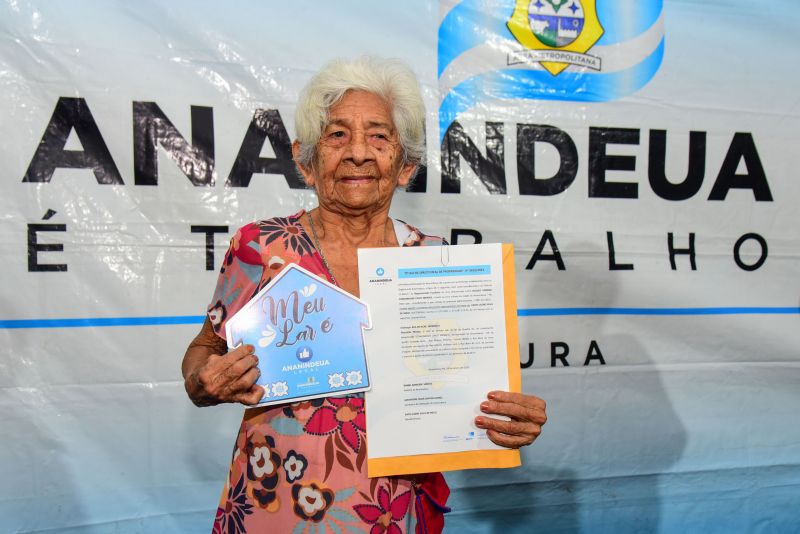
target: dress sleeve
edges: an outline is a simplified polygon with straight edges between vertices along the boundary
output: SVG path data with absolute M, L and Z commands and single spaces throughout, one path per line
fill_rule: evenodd
M 261 286 L 265 270 L 259 237 L 259 229 L 257 223 L 251 223 L 239 229 L 231 239 L 229 247 L 224 257 L 213 296 L 207 308 L 207 314 L 215 332 L 220 337 L 225 339 L 225 325 L 228 318 L 232 316 L 256 294 Z

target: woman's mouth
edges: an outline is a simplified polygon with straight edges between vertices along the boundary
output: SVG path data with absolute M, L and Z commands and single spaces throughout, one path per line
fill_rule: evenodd
M 340 178 L 340 182 L 349 185 L 355 185 L 366 184 L 370 183 L 376 179 L 371 176 L 363 175 L 365 176 L 349 176 Z

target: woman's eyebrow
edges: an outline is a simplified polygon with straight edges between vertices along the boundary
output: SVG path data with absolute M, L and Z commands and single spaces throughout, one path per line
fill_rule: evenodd
M 366 123 L 366 128 L 371 128 L 378 127 L 385 128 L 391 131 L 394 131 L 394 129 L 391 122 L 376 120 L 371 120 Z M 331 118 L 329 121 L 327 126 L 337 126 L 352 127 L 352 120 L 348 118 Z
M 393 127 L 391 123 L 383 121 L 368 121 L 367 123 L 367 127 L 369 128 L 373 128 L 377 127 L 380 128 L 384 128 L 390 131 L 393 131 Z

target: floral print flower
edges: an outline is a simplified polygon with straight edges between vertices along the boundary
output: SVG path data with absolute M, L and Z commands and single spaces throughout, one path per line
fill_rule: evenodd
M 283 407 L 283 414 L 288 417 L 292 418 L 296 418 L 300 412 L 303 412 L 310 409 L 318 408 L 324 404 L 324 398 L 319 398 L 317 399 L 313 399 L 309 401 L 303 401 L 290 404 Z
M 333 283 L 328 270 L 325 266 L 319 253 L 315 251 L 311 254 L 301 256 L 298 264 L 299 266 L 316 274 L 322 278 L 327 280 L 331 283 Z
M 262 442 L 255 433 L 245 446 L 244 451 L 247 456 L 247 476 L 248 482 L 247 493 L 256 505 L 269 511 L 276 511 L 279 506 L 276 489 L 278 485 L 280 472 L 279 471 L 282 462 L 280 454 L 276 451 L 274 439 L 270 436 L 264 436 Z
M 226 257 L 226 265 L 231 263 L 234 258 L 238 259 L 247 264 L 256 265 L 261 264 L 261 257 L 259 252 L 249 244 L 256 240 L 259 234 L 259 229 L 256 224 L 252 223 L 241 227 L 232 238 L 229 250 L 229 257 Z
M 294 250 L 290 248 L 289 244 L 280 239 L 276 239 L 269 244 L 262 247 L 261 252 L 262 264 L 265 269 L 265 273 L 271 276 L 275 276 L 287 263 L 298 263 L 300 259 L 300 255 Z
M 302 455 L 293 450 L 290 450 L 283 462 L 283 466 L 286 473 L 286 479 L 290 482 L 294 482 L 297 480 L 301 479 L 308 465 L 307 459 Z
M 220 507 L 217 511 L 213 528 L 213 534 L 224 533 L 228 533 L 237 534 L 245 532 L 244 521 L 244 517 L 253 513 L 253 506 L 248 502 L 247 495 L 244 490 L 245 484 L 244 477 L 241 475 L 236 484 L 229 487 L 224 507 Z
M 273 255 L 266 259 L 265 265 L 274 270 L 279 270 L 286 262 L 284 259 L 277 255 Z
M 364 399 L 360 397 L 349 396 L 338 398 L 326 398 L 327 404 L 317 409 L 308 420 L 304 429 L 308 434 L 317 435 L 328 435 L 337 432 L 354 452 L 358 452 L 362 444 L 362 433 L 366 431 L 365 424 Z
M 217 300 L 213 307 L 207 312 L 210 321 L 212 325 L 215 329 L 219 327 L 226 318 L 227 316 L 227 310 L 220 300 Z
M 412 231 L 408 236 L 404 242 L 403 246 L 418 246 L 421 239 L 419 233 L 416 231 Z
M 293 509 L 296 515 L 305 520 L 311 520 L 315 522 L 320 522 L 323 518 L 328 508 L 332 505 L 335 495 L 333 491 L 314 482 L 308 485 L 296 483 L 292 486 L 291 492 L 294 504 Z
M 301 254 L 312 254 L 312 246 L 301 225 L 298 218 L 277 217 L 269 220 L 259 222 L 258 225 L 265 246 L 280 238 L 288 249 L 295 251 Z
M 371 525 L 370 534 L 378 534 L 384 532 L 392 534 L 401 534 L 402 530 L 396 522 L 403 520 L 408 510 L 412 492 L 408 490 L 391 500 L 389 493 L 386 488 L 380 487 L 378 494 L 378 504 L 362 504 L 356 505 L 352 508 L 364 522 Z
M 276 467 L 275 463 L 271 459 L 271 450 L 268 446 L 264 445 L 258 447 L 254 447 L 249 459 L 250 463 L 250 468 L 254 478 L 259 478 L 274 474 Z

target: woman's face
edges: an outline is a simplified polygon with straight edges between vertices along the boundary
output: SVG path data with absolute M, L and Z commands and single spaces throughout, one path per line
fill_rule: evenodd
M 402 151 L 389 106 L 381 97 L 369 92 L 352 90 L 346 93 L 340 101 L 331 107 L 327 126 L 322 133 L 317 149 L 317 157 L 311 168 L 300 168 L 307 183 L 316 189 L 320 206 L 328 210 L 346 214 L 360 214 L 366 212 L 388 210 L 395 187 L 407 185 L 416 165 L 402 163 Z

